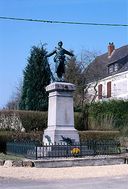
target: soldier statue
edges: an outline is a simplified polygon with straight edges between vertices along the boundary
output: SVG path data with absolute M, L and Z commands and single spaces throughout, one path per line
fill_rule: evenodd
M 56 48 L 50 53 L 45 56 L 48 57 L 49 57 L 55 54 L 54 61 L 56 63 L 55 68 L 55 74 L 56 72 L 58 79 L 57 77 L 57 81 L 64 81 L 65 65 L 66 60 L 65 59 L 65 54 L 70 56 L 74 56 L 73 53 L 72 53 L 68 51 L 63 48 L 62 47 L 63 44 L 62 41 L 59 41 L 58 43 L 58 47 L 54 47 Z

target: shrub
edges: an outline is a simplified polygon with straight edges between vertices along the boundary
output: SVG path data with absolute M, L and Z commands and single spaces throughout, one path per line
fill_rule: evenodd
M 0 111 L 0 129 L 3 130 L 21 130 L 22 128 L 22 124 L 18 113 L 14 111 Z
M 21 131 L 24 127 L 26 132 L 29 132 L 33 130 L 44 131 L 47 127 L 47 121 L 48 117 L 47 112 L 33 111 L 17 111 L 11 110 L 7 111 L 3 110 L 5 111 L 0 111 L 0 130 L 3 130 L 12 131 L 10 130 Z M 84 123 L 83 114 L 80 112 L 76 112 L 74 116 L 75 128 L 78 130 L 84 130 Z
M 20 115 L 21 121 L 23 126 L 27 132 L 32 130 L 36 130 L 43 131 L 45 128 L 46 130 L 47 124 L 47 112 L 31 111 L 20 111 Z
M 31 141 L 35 142 L 42 143 L 42 138 L 43 132 L 42 131 L 38 131 L 34 132 L 36 131 L 32 131 L 28 133 L 17 132 L 13 132 L 12 135 L 10 132 L 10 140 L 13 141 L 20 141 L 33 142 Z
M 126 127 L 126 126 L 128 123 L 128 101 L 118 100 L 109 100 L 111 101 L 106 101 L 94 103 L 89 106 L 89 117 L 91 117 L 96 124 L 96 122 L 100 125 L 102 124 L 103 126 L 103 121 L 106 119 L 106 123 L 103 127 L 104 129 L 108 124 L 108 128 L 110 126 L 117 129 L 122 130 L 122 128 Z M 111 121 L 111 125 L 110 123 Z
M 87 140 L 111 140 L 118 139 L 119 137 L 119 133 L 120 135 L 119 131 L 79 131 L 80 141 L 83 142 Z
M 47 112 L 31 111 L 16 111 L 11 110 L 7 111 L 0 111 L 0 129 L 5 130 L 14 130 L 21 131 L 23 127 L 24 129 L 25 127 L 25 131 L 28 132 L 33 130 L 37 130 L 42 131 L 47 127 Z
M 114 116 L 110 114 L 100 114 L 102 115 L 98 115 L 97 118 L 91 117 L 88 118 L 88 129 L 91 130 L 104 130 L 102 131 L 109 130 L 114 130 L 115 122 Z
M 74 117 L 74 121 L 75 129 L 79 130 L 80 131 L 85 130 L 84 122 L 83 115 L 81 112 L 75 112 Z
M 22 132 L 6 131 L 0 131 L 0 152 L 1 152 L 5 153 L 6 151 L 6 143 L 11 141 L 24 142 L 30 142 L 28 143 L 32 142 L 40 144 L 42 143 L 42 139 L 43 133 L 41 130 L 39 133 L 39 131 L 27 133 Z

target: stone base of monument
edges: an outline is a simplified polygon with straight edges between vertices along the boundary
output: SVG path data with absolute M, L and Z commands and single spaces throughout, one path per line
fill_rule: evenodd
M 79 136 L 77 131 L 74 127 L 74 118 L 73 99 L 73 92 L 75 89 L 75 85 L 71 84 L 72 83 L 58 82 L 54 82 L 46 87 L 46 91 L 49 92 L 49 98 L 48 117 L 48 128 L 44 131 L 43 140 L 44 144 L 55 143 L 60 143 L 64 142 L 63 138 L 68 138 L 72 140 L 72 142 L 79 142 Z
M 61 144 L 65 143 L 65 142 L 62 137 L 71 139 L 73 143 L 75 143 L 79 142 L 79 136 L 76 130 L 74 129 L 69 129 L 68 127 L 66 128 L 67 127 L 62 127 L 61 130 L 57 128 L 55 129 L 49 129 L 49 128 L 44 131 L 43 143 L 45 144 L 54 143 L 59 144 L 57 143 Z M 51 141 L 50 143 L 47 139 L 47 136 L 49 136 L 51 140 Z

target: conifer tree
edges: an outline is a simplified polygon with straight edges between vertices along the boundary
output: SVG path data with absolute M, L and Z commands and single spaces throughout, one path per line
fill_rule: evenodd
M 51 77 L 51 72 L 49 64 L 45 56 L 47 52 L 43 45 L 40 46 L 42 47 L 38 47 L 34 46 L 31 48 L 30 56 L 28 58 L 28 63 L 23 73 L 24 78 L 23 79 L 23 85 L 21 98 L 20 105 L 20 109 L 25 110 L 33 110 L 42 111 L 47 109 L 48 100 L 48 96 L 46 92 L 45 87 L 50 83 Z

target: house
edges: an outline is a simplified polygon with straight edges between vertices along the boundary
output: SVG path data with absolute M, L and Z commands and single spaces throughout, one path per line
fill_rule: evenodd
M 109 43 L 108 48 L 108 52 L 99 56 L 97 56 L 93 62 L 87 68 L 88 82 L 86 90 L 86 96 L 89 100 L 90 101 L 95 100 L 95 101 L 99 100 L 118 99 L 128 99 L 128 45 L 126 45 L 116 49 L 114 43 Z

